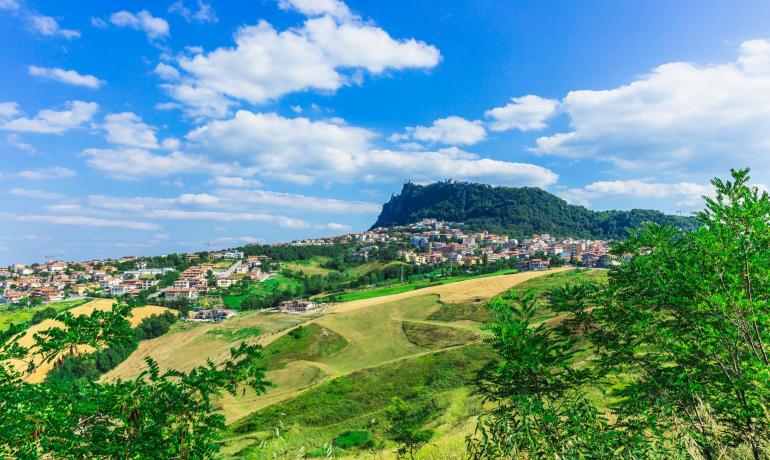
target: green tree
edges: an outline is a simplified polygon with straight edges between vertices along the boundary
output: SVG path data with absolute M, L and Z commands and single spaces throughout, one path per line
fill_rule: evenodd
M 135 334 L 127 320 L 131 307 L 120 302 L 110 311 L 95 311 L 90 315 L 75 316 L 66 312 L 57 317 L 64 325 L 35 333 L 35 343 L 27 348 L 19 343 L 23 326 L 11 327 L 0 338 L 0 456 L 10 458 L 148 458 L 211 458 L 217 453 L 219 434 L 224 427 L 224 416 L 214 413 L 212 398 L 226 391 L 234 395 L 246 385 L 262 393 L 268 384 L 264 379 L 264 372 L 258 363 L 260 356 L 260 346 L 242 344 L 231 350 L 231 358 L 219 363 L 209 362 L 186 373 L 170 370 L 162 373 L 154 361 L 147 359 L 148 369 L 135 379 L 98 384 L 84 379 L 36 384 L 27 382 L 26 378 L 42 364 L 54 362 L 81 349 L 84 345 L 116 348 L 135 340 Z
M 495 299 L 490 303 L 491 319 L 486 328 L 491 334 L 489 341 L 499 358 L 487 364 L 479 372 L 476 383 L 483 398 L 493 409 L 479 417 L 475 433 L 466 437 L 468 454 L 473 458 L 616 458 L 626 451 L 632 456 L 641 449 L 627 450 L 632 442 L 622 432 L 613 430 L 608 422 L 584 396 L 587 384 L 591 382 L 592 374 L 587 368 L 573 365 L 573 358 L 576 351 L 576 341 L 541 322 L 535 322 L 539 310 L 532 290 Z
M 431 413 L 423 407 L 419 407 L 404 401 L 398 397 L 394 397 L 385 412 L 386 418 L 388 422 L 388 427 L 387 434 L 389 438 L 399 444 L 397 451 L 399 458 L 405 457 L 408 455 L 410 459 L 414 459 L 415 454 L 426 444 L 429 442 L 433 435 L 433 430 L 422 429 L 422 427 Z

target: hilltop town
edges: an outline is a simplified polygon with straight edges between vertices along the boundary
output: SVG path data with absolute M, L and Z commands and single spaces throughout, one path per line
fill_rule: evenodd
M 0 303 L 24 306 L 87 297 L 128 298 L 150 298 L 156 301 L 193 303 L 210 294 L 223 294 L 246 283 L 258 284 L 269 280 L 278 272 L 287 270 L 285 260 L 277 261 L 265 254 L 248 254 L 250 246 L 243 248 L 166 255 L 158 257 L 133 257 L 75 262 L 53 261 L 28 265 L 20 264 L 0 268 Z M 618 262 L 609 253 L 609 242 L 602 240 L 563 238 L 542 234 L 520 239 L 494 233 L 465 231 L 462 224 L 430 219 L 425 219 L 413 224 L 391 227 L 380 227 L 367 231 L 324 238 L 298 240 L 272 245 L 278 247 L 341 247 L 351 251 L 353 264 L 365 264 L 374 260 L 394 259 L 421 272 L 428 267 L 453 269 L 475 274 L 491 266 L 514 268 L 520 271 L 539 270 L 565 264 L 588 267 L 610 267 Z

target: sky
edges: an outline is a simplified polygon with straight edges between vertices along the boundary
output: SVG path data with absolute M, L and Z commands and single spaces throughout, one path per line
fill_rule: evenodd
M 646 1 L 389 0 L 262 0 L 72 1 L 0 0 L 0 264 L 43 262 L 46 257 L 71 260 L 183 252 L 339 234 L 369 228 L 385 202 L 408 181 L 420 183 L 452 179 L 510 186 L 537 186 L 591 210 L 648 208 L 687 215 L 703 206 L 702 196 L 711 194 L 710 178 L 728 176 L 730 168 L 751 167 L 753 180 L 761 188 L 770 181 L 770 3 L 764 1 Z

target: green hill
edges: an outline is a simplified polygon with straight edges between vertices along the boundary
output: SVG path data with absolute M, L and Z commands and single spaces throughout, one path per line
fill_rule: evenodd
M 381 213 L 372 228 L 410 224 L 425 218 L 433 218 L 453 222 L 463 222 L 468 229 L 507 233 L 519 236 L 546 233 L 559 237 L 579 237 L 601 239 L 623 239 L 626 235 L 626 229 L 638 227 L 645 222 L 665 223 L 688 230 L 696 228 L 698 224 L 694 218 L 667 215 L 655 210 L 634 209 L 629 211 L 593 211 L 581 206 L 570 205 L 565 200 L 538 188 L 529 187 L 517 188 L 445 181 L 426 185 L 405 183 L 400 194 L 394 196 L 384 205 Z

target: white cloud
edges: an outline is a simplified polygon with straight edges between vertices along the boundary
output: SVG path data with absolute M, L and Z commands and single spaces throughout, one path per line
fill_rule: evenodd
M 169 35 L 169 27 L 168 23 L 165 19 L 158 17 L 154 17 L 148 10 L 142 10 L 136 13 L 133 13 L 124 10 L 110 14 L 110 20 L 111 23 L 119 27 L 128 27 L 137 30 L 143 31 L 150 40 L 165 38 Z
M 64 83 L 77 86 L 82 86 L 93 89 L 98 89 L 104 82 L 92 75 L 82 75 L 73 70 L 66 70 L 59 68 L 47 68 L 35 66 L 29 66 L 29 74 L 35 76 Z
M 12 102 L 2 102 L 0 105 L 0 120 L 14 117 L 20 113 L 20 111 L 18 103 Z
M 65 198 L 62 194 L 51 192 L 47 192 L 42 190 L 32 189 L 26 189 L 22 188 L 14 187 L 7 192 L 12 195 L 43 200 L 55 200 Z
M 169 95 L 175 99 L 187 105 L 186 112 L 190 115 L 197 118 L 216 118 L 225 116 L 228 113 L 229 107 L 235 103 L 215 90 L 207 87 L 197 86 L 187 83 L 179 84 L 165 84 L 161 86 L 168 91 Z M 174 103 L 160 103 L 156 107 L 163 109 L 168 109 L 183 108 L 182 105 Z
M 0 10 L 5 10 L 16 11 L 18 10 L 20 6 L 18 1 L 16 0 L 0 0 Z
M 21 137 L 16 134 L 9 134 L 6 138 L 6 142 L 11 145 L 19 149 L 31 154 L 36 154 L 37 150 L 34 146 L 28 143 L 22 141 Z
M 548 186 L 558 179 L 553 172 L 540 166 L 487 159 L 453 148 L 430 151 L 401 151 L 377 149 L 370 144 L 376 133 L 365 129 L 347 125 L 334 124 L 327 121 L 312 121 L 306 118 L 285 118 L 274 113 L 266 114 L 239 110 L 232 119 L 221 121 L 213 121 L 189 133 L 187 138 L 208 150 L 241 159 L 247 164 L 253 165 L 256 171 L 266 177 L 307 184 L 319 179 L 342 182 L 365 181 L 371 182 L 410 179 L 417 180 L 432 180 L 449 178 L 495 182 L 499 184 Z
M 159 147 L 154 128 L 144 123 L 140 117 L 130 111 L 121 113 L 109 114 L 105 116 L 105 120 L 102 126 L 107 132 L 106 139 L 109 143 L 147 149 L 155 149 Z
M 181 147 L 181 143 L 178 139 L 171 137 L 164 139 L 161 144 L 161 147 L 168 150 L 177 150 Z
M 546 121 L 555 114 L 559 106 L 559 102 L 555 100 L 542 98 L 534 95 L 529 95 L 512 99 L 512 102 L 504 106 L 491 109 L 485 112 L 485 116 L 492 119 L 488 127 L 493 131 L 504 131 L 512 129 L 523 131 L 540 130 L 546 127 Z
M 383 30 L 354 16 L 329 16 L 328 5 L 322 2 L 313 6 L 324 16 L 307 19 L 301 27 L 278 31 L 264 20 L 253 26 L 242 27 L 234 34 L 235 47 L 222 47 L 208 53 L 196 52 L 193 57 L 182 56 L 177 63 L 186 73 L 183 83 L 165 86 L 171 96 L 190 106 L 194 116 L 223 116 L 232 103 L 229 99 L 245 100 L 251 103 L 263 103 L 293 92 L 308 90 L 332 92 L 343 86 L 359 80 L 361 69 L 376 74 L 389 70 L 399 70 L 409 68 L 433 68 L 441 58 L 438 49 L 423 42 L 412 39 L 396 40 Z M 283 5 L 297 5 L 310 8 L 311 2 L 284 2 Z
M 770 68 L 770 41 L 756 40 L 743 43 L 736 63 L 703 66 L 682 62 L 664 64 L 624 86 L 600 91 L 571 91 L 562 101 L 562 111 L 568 115 L 571 131 L 538 138 L 536 152 L 576 158 L 589 158 L 613 162 L 623 169 L 664 171 L 671 175 L 721 175 L 730 167 L 750 166 L 766 175 L 770 172 L 770 165 L 767 161 L 770 150 Z
M 324 230 L 328 230 L 340 232 L 344 231 L 348 231 L 352 228 L 350 226 L 342 224 L 332 222 L 324 225 L 321 225 L 320 228 Z
M 67 110 L 57 111 L 50 109 L 41 110 L 34 118 L 23 117 L 13 118 L 0 124 L 0 129 L 13 131 L 43 133 L 54 134 L 59 134 L 78 127 L 91 119 L 98 110 L 98 104 L 92 102 L 70 101 L 66 103 Z
M 61 167 L 51 167 L 49 168 L 44 168 L 20 171 L 16 176 L 23 179 L 32 180 L 46 180 L 75 177 L 76 173 L 72 169 Z
M 209 206 L 218 204 L 221 200 L 220 197 L 205 193 L 197 194 L 187 193 L 181 195 L 177 198 L 177 202 L 184 205 L 190 205 Z
M 241 177 L 223 176 L 216 176 L 209 180 L 208 182 L 213 185 L 221 187 L 240 188 L 258 188 L 263 185 L 258 181 L 253 179 L 246 179 Z
M 470 121 L 457 116 L 451 116 L 436 120 L 429 127 L 423 126 L 407 127 L 405 134 L 394 134 L 390 139 L 395 142 L 412 139 L 412 140 L 453 145 L 471 145 L 483 140 L 486 138 L 486 131 L 480 121 Z
M 93 227 L 113 227 L 140 230 L 157 230 L 159 226 L 152 223 L 130 220 L 115 220 L 76 215 L 23 215 L 8 213 L 0 213 L 0 218 L 8 220 L 23 222 L 31 222 L 60 225 L 88 226 Z
M 98 17 L 93 17 L 89 20 L 93 26 L 98 28 L 105 29 L 108 27 L 108 23 L 103 19 Z
M 90 148 L 85 150 L 81 155 L 88 157 L 87 162 L 89 166 L 102 172 L 113 178 L 126 179 L 138 179 L 163 177 L 176 174 L 224 174 L 243 173 L 244 170 L 236 165 L 227 165 L 219 163 L 214 163 L 202 156 L 175 151 L 167 155 L 156 155 L 146 150 L 133 148 L 105 149 Z
M 589 184 L 582 188 L 573 188 L 559 193 L 563 198 L 573 203 L 588 206 L 594 199 L 609 199 L 616 197 L 627 199 L 643 199 L 666 200 L 667 204 L 674 204 L 678 206 L 695 207 L 701 205 L 703 201 L 702 196 L 713 196 L 713 187 L 709 185 L 703 185 L 689 182 L 671 183 L 650 182 L 638 180 L 616 180 L 612 181 L 600 181 Z M 656 206 L 663 209 L 668 206 Z
M 169 209 L 165 210 L 156 210 L 148 211 L 145 215 L 153 218 L 183 220 L 203 220 L 225 222 L 261 222 L 274 223 L 278 225 L 282 228 L 308 228 L 309 224 L 305 220 L 263 213 L 228 212 L 210 211 L 191 211 L 175 209 Z
M 198 11 L 193 11 L 184 5 L 184 2 L 180 0 L 171 5 L 168 10 L 171 13 L 176 13 L 183 17 L 187 22 L 210 23 L 215 23 L 219 21 L 214 10 L 210 3 L 208 4 L 201 0 L 197 0 Z
M 376 214 L 381 210 L 381 206 L 377 204 L 358 201 L 348 201 L 286 193 L 281 193 L 272 191 L 258 190 L 223 189 L 213 191 L 219 202 L 231 204 L 235 203 L 254 204 L 262 206 L 305 211 L 310 212 L 351 214 Z
M 54 18 L 40 15 L 34 15 L 29 17 L 34 30 L 44 36 L 60 36 L 69 39 L 80 37 L 80 32 L 76 30 L 66 29 L 61 28 L 57 21 Z
M 320 16 L 327 15 L 337 19 L 348 19 L 353 17 L 353 15 L 345 3 L 339 0 L 279 0 L 279 8 L 286 10 L 293 10 L 307 16 Z
M 241 237 L 221 237 L 214 239 L 214 242 L 227 245 L 232 244 L 260 244 L 265 242 L 265 240 L 261 238 L 249 236 L 243 236 Z
M 162 63 L 158 63 L 154 70 L 157 75 L 166 80 L 174 81 L 180 79 L 180 74 L 178 70 L 174 67 L 170 65 L 160 62 Z

